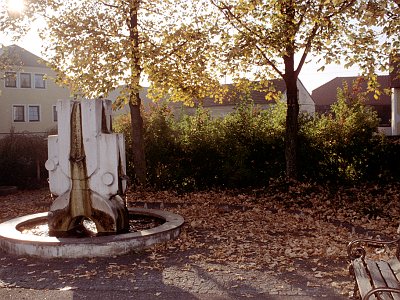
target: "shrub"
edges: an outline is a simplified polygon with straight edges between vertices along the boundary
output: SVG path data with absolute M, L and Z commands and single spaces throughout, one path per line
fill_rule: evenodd
M 169 108 L 164 104 L 162 105 L 156 105 L 152 106 L 149 112 L 145 114 L 144 121 L 145 132 L 144 136 L 145 142 L 145 147 L 147 170 L 147 180 L 152 186 L 163 189 L 172 187 L 178 184 L 181 176 L 179 167 L 182 149 L 178 146 L 178 138 L 179 134 L 176 128 L 176 124 L 174 116 Z
M 234 111 L 223 118 L 212 118 L 209 111 L 200 107 L 193 116 L 185 115 L 177 120 L 166 105 L 155 105 L 144 116 L 148 184 L 158 189 L 190 190 L 198 189 L 264 187 L 272 179 L 283 178 L 285 169 L 284 140 L 286 113 L 286 103 L 279 102 L 263 110 L 250 103 L 239 104 Z M 342 183 L 397 176 L 392 167 L 387 154 L 393 155 L 400 148 L 394 143 L 388 143 L 387 139 L 377 133 L 378 119 L 377 114 L 370 108 L 364 105 L 364 95 L 359 93 L 355 87 L 351 90 L 345 85 L 338 92 L 338 101 L 333 105 L 331 114 L 311 116 L 301 115 L 299 121 L 300 128 L 299 141 L 299 174 L 303 179 L 322 182 L 331 181 Z M 133 176 L 133 166 L 130 145 L 130 126 L 129 117 L 125 116 L 117 120 L 116 130 L 126 133 L 128 165 L 128 175 Z
M 225 151 L 222 156 L 225 163 L 224 177 L 230 176 L 229 186 L 233 187 L 264 186 L 270 178 L 281 176 L 284 169 L 284 139 L 283 141 L 286 108 L 285 103 L 281 102 L 262 111 L 252 104 L 242 104 L 238 106 L 234 112 L 222 120 L 224 131 L 224 138 L 221 144 L 225 147 Z
M 45 160 L 47 159 L 47 143 L 43 137 L 31 135 L 21 135 L 11 134 L 0 140 L 0 185 L 15 185 L 21 188 L 32 188 L 42 184 L 42 180 L 47 177 L 47 172 L 44 167 Z
M 113 129 L 114 131 L 119 133 L 123 133 L 125 138 L 125 146 L 126 164 L 127 174 L 131 179 L 133 182 L 134 176 L 133 178 L 134 170 L 133 156 L 132 141 L 132 135 L 130 115 L 128 114 L 124 114 L 114 118 L 113 123 Z
M 331 106 L 332 113 L 325 115 L 318 115 L 314 118 L 309 120 L 303 125 L 302 130 L 303 137 L 306 145 L 305 150 L 309 157 L 306 160 L 311 168 L 307 168 L 307 175 L 310 177 L 315 177 L 326 180 L 345 181 L 355 181 L 367 178 L 377 147 L 382 140 L 377 134 L 377 129 L 379 121 L 376 112 L 364 104 L 364 95 L 360 93 L 354 94 L 350 92 L 348 86 L 345 84 L 342 89 L 338 89 L 338 101 Z
M 197 189 L 222 184 L 224 180 L 221 171 L 221 160 L 224 152 L 223 147 L 223 130 L 220 118 L 214 119 L 210 115 L 209 111 L 200 107 L 193 116 L 186 115 L 181 118 L 177 124 L 177 128 L 179 132 L 178 139 L 181 157 L 177 158 L 180 178 L 176 184 L 186 189 Z

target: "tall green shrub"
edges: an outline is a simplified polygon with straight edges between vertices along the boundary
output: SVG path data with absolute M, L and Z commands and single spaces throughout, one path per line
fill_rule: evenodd
M 286 105 L 282 102 L 280 102 L 262 111 L 259 107 L 250 104 L 240 104 L 233 113 L 224 118 L 223 122 L 224 126 L 224 143 L 226 150 L 224 157 L 225 162 L 225 170 L 226 176 L 230 175 L 230 186 L 261 186 L 266 184 L 270 178 L 281 176 L 284 169 L 284 162 L 283 149 L 284 145 L 283 138 L 285 125 L 285 117 Z
M 144 134 L 147 169 L 147 174 L 148 182 L 153 186 L 164 189 L 178 184 L 180 180 L 179 169 L 180 160 L 182 156 L 181 153 L 182 150 L 179 145 L 179 134 L 176 128 L 176 123 L 171 110 L 165 103 L 161 105 L 155 105 L 150 108 L 150 111 L 145 114 L 144 121 L 145 134 Z
M 179 166 L 180 170 L 179 172 L 182 176 L 181 183 L 185 188 L 200 188 L 223 184 L 224 179 L 221 173 L 221 161 L 223 157 L 223 127 L 221 118 L 212 118 L 209 111 L 201 107 L 199 107 L 193 116 L 185 115 L 178 121 L 178 127 L 180 135 L 179 140 L 182 156 L 179 160 L 180 162 Z
M 379 122 L 377 114 L 372 108 L 365 105 L 365 95 L 359 92 L 357 88 L 358 83 L 354 83 L 352 90 L 345 84 L 338 89 L 337 100 L 331 107 L 332 114 L 318 115 L 313 119 L 308 120 L 304 125 L 302 131 L 307 144 L 306 151 L 310 157 L 304 160 L 309 162 L 310 167 L 305 173 L 311 177 L 316 177 L 322 179 L 349 181 L 359 180 L 368 177 L 369 164 L 373 163 L 372 159 L 376 150 L 376 145 L 379 141 L 377 134 L 377 129 Z
M 283 178 L 285 169 L 284 140 L 286 105 L 283 101 L 262 110 L 248 102 L 238 105 L 233 112 L 224 117 L 213 118 L 208 110 L 199 107 L 194 115 L 185 115 L 177 120 L 166 105 L 155 105 L 145 116 L 145 147 L 147 159 L 149 185 L 158 189 L 195 190 L 193 189 L 260 187 L 266 186 L 271 178 Z M 364 104 L 364 95 L 358 92 L 356 85 L 350 88 L 345 85 L 338 92 L 338 101 L 332 107 L 332 113 L 327 115 L 300 115 L 300 153 L 299 170 L 306 180 L 320 181 L 351 182 L 391 176 L 394 174 L 390 163 L 385 152 L 394 152 L 398 147 L 387 144 L 387 139 L 377 133 L 378 119 L 375 112 Z M 126 139 L 130 140 L 129 117 L 122 117 L 114 127 L 126 134 Z M 133 174 L 133 165 L 128 160 L 128 174 Z
M 0 140 L 0 185 L 15 185 L 21 188 L 32 188 L 41 185 L 42 181 L 47 178 L 47 172 L 44 168 L 44 164 L 47 158 L 47 144 L 45 138 L 39 136 L 11 134 Z
M 157 176 L 148 176 L 152 180 L 151 184 L 160 187 L 171 187 L 179 189 L 201 189 L 213 187 L 234 187 L 262 186 L 267 183 L 269 178 L 282 175 L 283 169 L 283 136 L 286 104 L 280 103 L 266 110 L 261 110 L 251 104 L 241 104 L 237 106 L 234 112 L 223 118 L 212 118 L 208 110 L 201 108 L 197 109 L 194 116 L 186 115 L 179 120 L 175 120 L 171 115 L 166 116 L 163 110 L 153 110 L 146 118 L 146 152 L 149 158 L 148 163 L 149 174 L 157 174 Z M 161 165 L 163 172 L 159 172 Z

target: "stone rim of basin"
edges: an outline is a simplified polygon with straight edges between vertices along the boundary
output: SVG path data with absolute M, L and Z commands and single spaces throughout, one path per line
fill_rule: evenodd
M 45 237 L 23 234 L 17 229 L 22 224 L 32 222 L 37 222 L 38 218 L 47 218 L 47 212 L 24 216 L 10 220 L 0 224 L 0 249 L 12 254 L 33 256 L 45 258 L 54 258 L 58 257 L 67 258 L 100 257 L 115 255 L 122 255 L 134 251 L 138 251 L 149 247 L 154 244 L 171 240 L 178 236 L 184 221 L 183 217 L 177 214 L 171 212 L 153 209 L 135 208 L 128 208 L 129 212 L 133 214 L 140 214 L 154 216 L 165 219 L 165 223 L 159 226 L 149 229 L 135 232 L 116 235 L 112 235 L 80 238 L 67 238 Z

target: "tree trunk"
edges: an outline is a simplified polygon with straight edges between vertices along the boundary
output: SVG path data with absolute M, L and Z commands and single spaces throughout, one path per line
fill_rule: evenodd
M 131 75 L 129 105 L 131 117 L 132 137 L 133 158 L 135 174 L 135 183 L 144 186 L 146 183 L 146 164 L 144 146 L 143 125 L 143 121 L 141 113 L 141 101 L 139 93 L 140 87 L 139 82 L 142 69 L 140 63 L 139 35 L 138 24 L 138 13 L 140 1 L 138 0 L 130 0 L 131 5 L 127 22 L 129 30 L 129 36 L 131 43 L 130 55 Z
M 298 117 L 299 113 L 298 94 L 297 88 L 296 81 L 294 81 L 294 87 L 293 86 L 289 88 L 289 84 L 287 82 L 287 109 L 286 122 L 285 145 L 286 173 L 286 176 L 290 179 L 297 179 L 298 172 L 297 167 L 298 138 Z M 293 85 L 291 82 L 290 85 Z
M 285 148 L 286 170 L 286 175 L 288 179 L 292 179 L 296 180 L 298 175 L 297 163 L 298 141 L 298 133 L 299 127 L 298 123 L 299 109 L 298 90 L 297 85 L 297 75 L 294 69 L 294 55 L 285 57 L 285 74 L 284 79 L 286 84 L 287 102 L 286 128 L 285 137 Z
M 136 105 L 131 100 L 129 104 L 131 117 L 132 137 L 133 159 L 134 164 L 135 176 L 135 183 L 141 185 L 145 185 L 146 181 L 146 164 L 144 147 L 143 124 L 143 120 L 141 114 L 141 100 L 138 92 L 136 95 Z
M 298 123 L 299 107 L 297 83 L 298 73 L 295 69 L 295 65 L 294 60 L 296 47 L 293 39 L 288 38 L 286 41 L 286 53 L 283 57 L 285 69 L 283 77 L 286 85 L 287 107 L 286 121 L 285 144 L 286 174 L 287 178 L 297 180 L 298 173 L 297 164 L 298 140 Z M 295 24 L 296 17 L 295 4 L 294 0 L 284 1 L 281 10 L 286 17 L 286 26 L 288 33 L 288 37 L 295 36 L 298 29 Z

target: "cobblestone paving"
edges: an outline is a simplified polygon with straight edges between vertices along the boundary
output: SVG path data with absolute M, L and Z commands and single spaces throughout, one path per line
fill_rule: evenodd
M 18 291 L 19 299 L 31 299 L 22 297 L 21 289 L 30 289 L 33 296 L 39 293 L 40 297 L 52 291 L 62 293 L 56 298 L 63 299 L 98 299 L 107 294 L 107 299 L 149 299 L 273 299 L 347 299 L 339 295 L 331 288 L 320 283 L 312 282 L 298 274 L 293 274 L 292 278 L 286 274 L 280 274 L 270 270 L 260 271 L 244 269 L 234 265 L 224 264 L 212 264 L 201 262 L 188 264 L 181 258 L 167 258 L 161 263 L 155 263 L 150 258 L 151 254 L 144 252 L 118 257 L 90 259 L 56 259 L 48 260 L 26 257 L 17 257 L 2 253 L 0 260 L 0 288 L 2 293 Z M 6 295 L 0 294 L 2 298 L 7 299 Z

